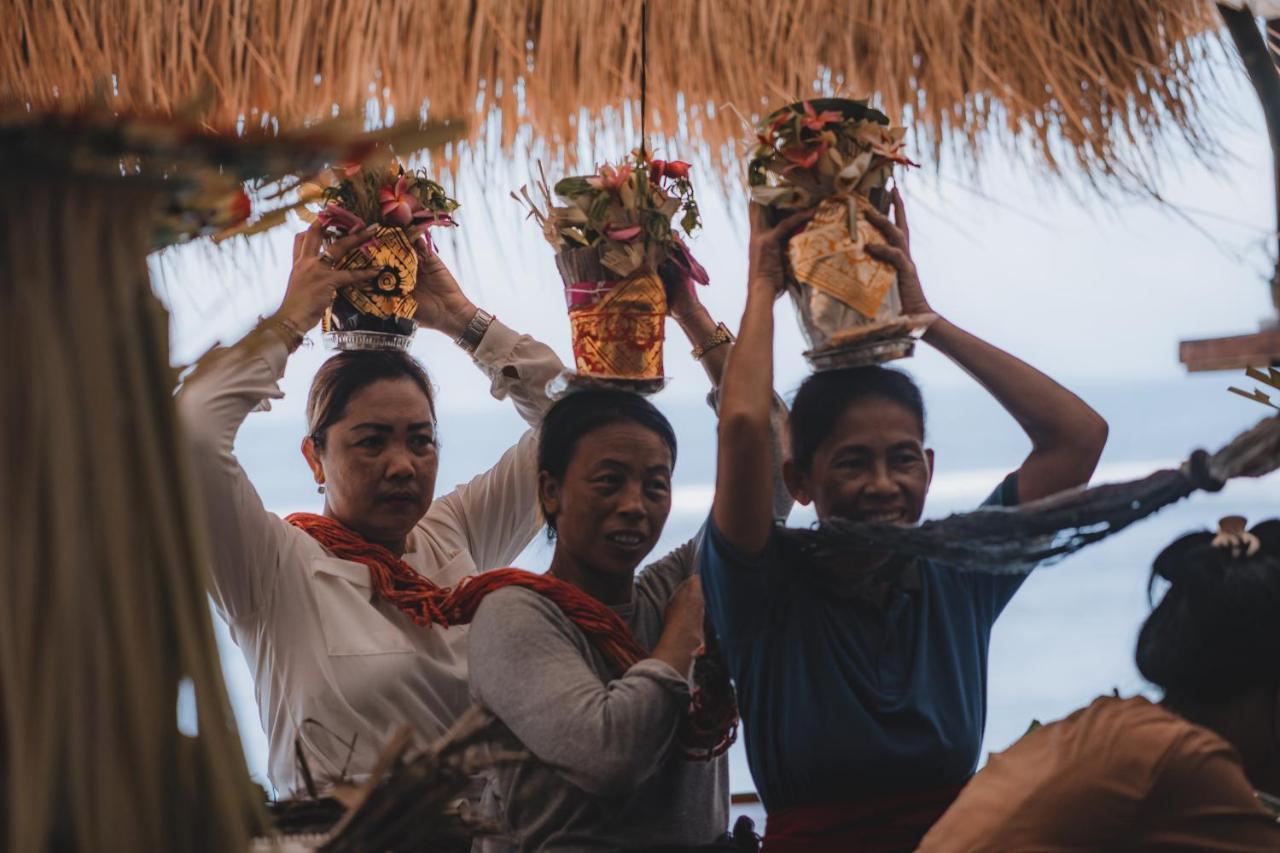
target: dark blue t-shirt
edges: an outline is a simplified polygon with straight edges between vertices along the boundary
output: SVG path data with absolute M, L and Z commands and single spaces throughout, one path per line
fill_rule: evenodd
M 1026 577 L 957 571 L 923 560 L 892 588 L 884 605 L 826 592 L 812 581 L 791 546 L 776 533 L 761 556 L 749 560 L 736 553 L 709 521 L 698 559 L 704 594 L 738 695 L 750 768 L 766 810 L 844 798 L 870 796 L 963 783 L 975 770 L 985 723 L 987 662 L 991 625 Z M 1017 477 L 1011 474 L 983 505 L 1017 505 Z

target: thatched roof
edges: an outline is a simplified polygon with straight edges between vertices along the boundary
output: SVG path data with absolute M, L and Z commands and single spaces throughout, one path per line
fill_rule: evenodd
M 614 156 L 637 141 L 642 0 L 112 0 L 9 0 L 6 26 L 0 29 L 0 99 L 50 110 L 102 98 L 114 109 L 187 110 L 216 125 L 277 123 L 287 128 L 341 111 L 413 114 L 472 119 L 474 149 L 491 158 L 516 146 L 532 145 L 542 156 L 575 158 L 580 144 L 608 134 Z M 1193 79 L 1219 21 L 1206 0 L 650 0 L 648 84 L 649 127 L 664 136 L 671 155 L 709 157 L 736 174 L 741 156 L 728 146 L 750 135 L 742 122 L 790 100 L 820 94 L 870 95 L 892 118 L 914 129 L 913 149 L 923 158 L 953 145 L 963 158 L 1018 138 L 1029 141 L 1038 163 L 1053 171 L 1073 161 L 1092 177 L 1146 168 L 1164 133 L 1205 144 Z

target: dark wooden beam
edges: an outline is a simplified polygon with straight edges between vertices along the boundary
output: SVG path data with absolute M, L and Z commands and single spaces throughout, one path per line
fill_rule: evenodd
M 1235 9 L 1219 2 L 1217 8 L 1236 47 L 1247 74 L 1261 104 L 1273 154 L 1273 181 L 1276 210 L 1275 231 L 1276 269 L 1271 282 L 1272 303 L 1280 316 L 1280 72 L 1254 17 L 1248 9 Z M 1275 38 L 1275 28 L 1280 26 L 1280 21 L 1267 21 L 1269 31 L 1268 38 Z
M 1223 338 L 1182 341 L 1179 347 L 1179 359 L 1190 372 L 1230 370 L 1242 370 L 1249 367 L 1280 366 L 1280 328 L 1274 328 L 1251 334 Z
M 1180 343 L 1179 358 L 1189 371 L 1241 370 L 1246 368 L 1280 365 L 1280 75 L 1273 50 L 1280 31 L 1280 20 L 1269 20 L 1266 40 L 1253 16 L 1247 9 L 1235 9 L 1219 2 L 1217 8 L 1235 45 L 1262 107 L 1273 156 L 1273 195 L 1275 206 L 1275 252 L 1276 264 L 1270 284 L 1271 301 L 1276 311 L 1276 320 L 1261 332 L 1222 338 L 1186 341 Z

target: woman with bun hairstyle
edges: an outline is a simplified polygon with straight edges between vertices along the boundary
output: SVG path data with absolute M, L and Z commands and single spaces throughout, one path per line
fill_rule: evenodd
M 1280 829 L 1271 795 L 1280 791 L 1280 520 L 1267 520 L 1246 532 L 1244 518 L 1228 517 L 1217 533 L 1186 534 L 1164 549 L 1154 562 L 1150 584 L 1167 583 L 1167 590 L 1142 627 L 1135 652 L 1138 670 L 1164 693 L 1158 704 L 1141 697 L 1104 696 L 1064 719 L 1036 729 L 1001 754 L 994 755 L 922 841 L 922 851 L 1091 850 L 1149 850 L 1280 851 Z

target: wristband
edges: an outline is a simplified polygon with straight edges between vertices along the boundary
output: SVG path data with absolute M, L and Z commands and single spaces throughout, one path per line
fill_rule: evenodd
M 276 331 L 283 340 L 287 347 L 289 353 L 295 352 L 303 343 L 306 339 L 305 333 L 292 321 L 282 316 L 274 315 L 261 322 L 263 327 Z
M 495 317 L 491 314 L 482 309 L 478 309 L 459 337 L 453 342 L 470 354 L 474 354 Z
M 692 357 L 696 360 L 700 360 L 711 350 L 719 346 L 734 342 L 735 338 L 724 323 L 720 321 L 710 338 L 693 348 Z

